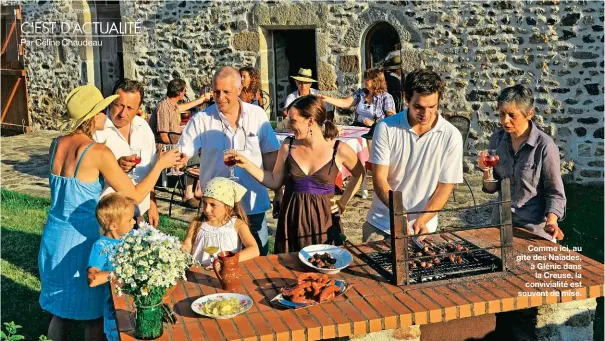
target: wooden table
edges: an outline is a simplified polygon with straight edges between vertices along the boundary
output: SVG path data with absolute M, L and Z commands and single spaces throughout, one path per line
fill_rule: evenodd
M 165 326 L 165 333 L 159 340 L 312 340 L 360 334 L 408 326 L 442 322 L 482 315 L 603 296 L 604 276 L 603 264 L 574 252 L 568 254 L 581 256 L 579 261 L 551 261 L 544 264 L 581 264 L 582 270 L 561 270 L 556 273 L 581 273 L 581 286 L 577 288 L 541 289 L 524 287 L 527 282 L 542 283 L 558 281 L 554 279 L 537 279 L 531 265 L 533 261 L 516 262 L 509 272 L 502 275 L 478 276 L 450 281 L 437 282 L 419 287 L 409 286 L 398 287 L 390 284 L 357 256 L 359 250 L 366 252 L 385 249 L 381 243 L 345 246 L 355 255 L 352 265 L 342 272 L 331 277 L 346 279 L 353 286 L 346 293 L 333 301 L 297 310 L 280 310 L 270 305 L 269 300 L 277 295 L 280 288 L 292 282 L 297 275 L 307 271 L 299 260 L 297 253 L 259 257 L 241 264 L 244 272 L 240 292 L 251 297 L 256 303 L 249 311 L 230 320 L 217 320 L 198 316 L 190 308 L 192 302 L 202 296 L 222 291 L 214 274 L 197 267 L 189 272 L 187 281 L 180 281 L 168 299 L 178 317 L 175 326 Z M 130 297 L 114 297 L 122 340 L 132 340 L 132 303 Z M 528 234 L 520 234 L 517 230 L 514 242 L 515 255 L 547 255 L 548 252 L 528 251 L 529 246 L 552 246 L 556 245 L 542 239 L 527 239 Z M 479 244 L 498 242 L 499 231 L 496 227 L 460 233 L 466 238 Z M 529 297 L 519 296 L 518 292 L 558 292 L 558 295 L 533 296 Z M 568 252 L 553 252 L 565 256 Z M 578 280 L 562 280 L 572 283 Z

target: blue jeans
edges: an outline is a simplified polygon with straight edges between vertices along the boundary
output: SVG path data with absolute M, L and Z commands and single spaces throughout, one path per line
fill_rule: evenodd
M 266 256 L 268 253 L 268 228 L 265 222 L 265 213 L 260 213 L 256 214 L 247 215 L 250 230 L 256 241 L 259 248 L 260 254 L 262 256 Z

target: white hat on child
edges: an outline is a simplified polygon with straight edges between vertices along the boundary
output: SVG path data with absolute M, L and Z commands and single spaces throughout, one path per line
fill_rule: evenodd
M 233 207 L 235 203 L 240 201 L 247 191 L 243 186 L 227 178 L 221 177 L 215 177 L 206 183 L 202 190 L 203 197 L 216 199 L 220 201 L 229 206 Z

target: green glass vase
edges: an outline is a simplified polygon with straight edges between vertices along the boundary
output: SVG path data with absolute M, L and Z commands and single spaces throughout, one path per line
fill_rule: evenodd
M 163 333 L 163 318 L 162 299 L 162 295 L 151 295 L 136 300 L 136 314 L 134 335 L 137 339 L 148 340 L 158 339 Z

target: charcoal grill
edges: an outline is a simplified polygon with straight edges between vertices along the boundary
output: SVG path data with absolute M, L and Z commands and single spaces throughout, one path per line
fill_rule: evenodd
M 502 265 L 500 258 L 480 248 L 474 251 L 467 251 L 462 264 L 456 264 L 446 261 L 441 262 L 441 263 L 430 268 L 421 268 L 409 269 L 409 283 L 412 284 L 457 278 L 501 271 Z M 375 269 L 379 268 L 383 274 L 387 273 L 389 277 L 392 276 L 392 250 L 384 250 L 366 254 L 360 254 L 365 261 Z M 464 240 L 457 243 L 470 248 L 478 248 L 473 244 Z M 416 252 L 420 250 L 412 245 L 408 245 L 408 255 L 411 251 Z M 411 259 L 419 259 L 424 257 L 411 257 Z
M 480 205 L 435 211 L 424 211 L 406 212 L 403 207 L 401 192 L 390 191 L 389 196 L 391 223 L 391 248 L 370 253 L 359 252 L 359 256 L 369 265 L 396 285 L 410 285 L 443 280 L 447 280 L 489 273 L 506 272 L 511 263 L 512 249 L 512 221 L 510 191 L 510 182 L 507 178 L 501 182 L 502 194 L 502 200 L 486 204 Z M 444 228 L 433 233 L 420 234 L 426 236 L 427 245 L 434 251 L 438 251 L 438 255 L 417 255 L 421 250 L 412 240 L 413 236 L 408 234 L 408 214 L 417 214 L 429 212 L 437 212 L 473 210 L 484 206 L 491 206 L 499 208 L 500 216 L 499 223 L 482 226 L 460 226 L 453 228 Z M 500 244 L 483 244 L 467 240 L 463 235 L 465 231 L 499 227 L 500 231 Z M 446 259 L 450 256 L 460 255 L 462 259 L 461 263 L 455 263 L 448 260 L 442 260 L 440 264 L 434 264 L 429 268 L 411 268 L 411 263 L 429 260 L 435 258 Z M 459 245 L 467 249 L 459 251 L 446 249 L 448 244 Z

